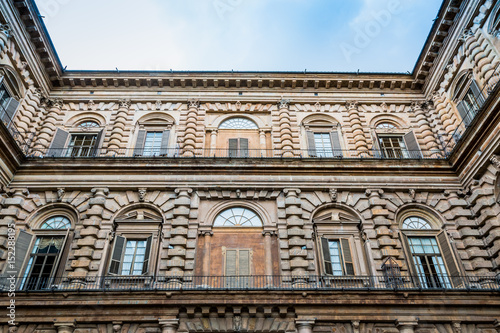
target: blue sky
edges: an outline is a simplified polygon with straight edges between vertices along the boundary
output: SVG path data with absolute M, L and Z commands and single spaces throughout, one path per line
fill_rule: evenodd
M 68 69 L 93 70 L 113 70 L 117 67 L 122 70 L 250 70 L 273 71 L 350 71 L 375 72 L 404 72 L 412 70 L 441 4 L 441 0 L 36 0 L 62 63 Z

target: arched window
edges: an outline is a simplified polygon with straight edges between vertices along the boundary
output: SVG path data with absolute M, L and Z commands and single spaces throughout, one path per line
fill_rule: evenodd
M 68 218 L 67 218 L 63 216 L 56 216 L 51 218 L 50 218 L 44 222 L 41 226 L 41 229 L 67 229 L 71 227 L 71 223 Z
M 479 87 L 473 77 L 471 72 L 466 72 L 458 80 L 453 93 L 453 100 L 456 104 L 457 109 L 463 120 L 465 126 L 469 126 L 472 121 L 484 103 L 485 99 Z
M 490 22 L 489 29 L 489 33 L 494 36 L 498 38 L 500 38 L 500 5 L 498 2 L 492 12 L 492 18 Z
M 22 272 L 23 261 L 28 257 L 26 266 L 20 288 L 28 290 L 39 290 L 48 288 L 60 278 L 64 271 L 64 263 L 67 258 L 69 244 L 68 239 L 70 235 L 72 224 L 70 220 L 67 216 L 59 215 L 52 215 L 44 220 L 38 229 L 33 229 L 34 234 L 22 230 L 19 234 L 16 243 L 16 269 L 20 272 Z
M 88 129 L 94 128 L 98 128 L 100 127 L 98 123 L 94 121 L 84 121 L 78 125 L 79 128 Z
M 220 124 L 219 129 L 258 129 L 258 126 L 252 121 L 246 118 L 238 117 L 236 118 L 231 118 L 226 120 Z
M 379 123 L 376 127 L 378 129 L 393 129 L 397 128 L 394 124 L 386 122 L 381 122 L 383 123 Z
M 240 207 L 235 207 L 222 211 L 216 218 L 214 222 L 214 226 L 235 227 L 258 227 L 263 225 L 262 221 L 258 215 L 254 212 L 246 208 Z
M 421 230 L 426 229 L 431 229 L 431 226 L 427 221 L 420 217 L 414 216 L 412 216 L 407 218 L 403 221 L 403 226 L 402 224 L 403 229 L 417 229 Z
M 343 150 L 342 143 L 343 139 L 340 124 L 332 117 L 324 115 L 313 115 L 305 118 L 302 123 L 305 129 L 307 148 L 307 153 L 308 157 L 343 158 Z
M 418 281 L 423 288 L 449 288 L 460 283 L 458 263 L 453 252 L 452 245 L 449 240 L 446 231 L 441 231 L 432 226 L 438 222 L 431 223 L 429 220 L 434 220 L 428 213 L 415 211 L 412 215 L 411 211 L 402 216 L 401 229 L 402 240 L 409 259 L 409 266 L 413 276 L 418 277 Z

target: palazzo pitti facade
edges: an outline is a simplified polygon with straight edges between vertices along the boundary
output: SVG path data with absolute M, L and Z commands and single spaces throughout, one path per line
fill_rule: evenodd
M 285 333 L 500 333 L 500 83 L 500 2 L 489 0 L 444 1 L 412 74 L 275 72 L 64 71 L 33 0 L 0 0 L 0 146 L 0 295 L 2 333 L 268 332 Z

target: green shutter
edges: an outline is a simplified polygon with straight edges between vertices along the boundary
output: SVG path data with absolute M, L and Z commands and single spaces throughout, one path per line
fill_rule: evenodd
M 409 158 L 418 158 L 418 159 L 422 158 L 422 155 L 416 138 L 413 132 L 414 131 L 411 131 L 404 135 L 404 139 L 409 156 Z
M 69 136 L 69 133 L 59 128 L 58 127 L 55 134 L 47 153 L 47 156 L 58 157 L 64 156 L 64 152 L 66 145 L 67 140 Z
M 145 253 L 145 257 L 143 265 L 142 274 L 146 274 L 148 273 L 150 258 L 151 248 L 152 240 L 152 236 L 151 236 L 147 238 L 146 248 Z
M 333 275 L 333 270 L 331 262 L 331 258 L 329 248 L 329 244 L 328 239 L 324 238 L 321 238 L 321 249 L 322 247 L 323 258 L 325 273 L 329 275 Z
M 15 257 L 14 268 L 13 270 L 17 276 L 22 276 L 23 274 L 22 270 L 25 259 L 29 251 L 33 236 L 27 232 L 21 230 L 18 235 L 15 245 Z
M 244 138 L 240 138 L 239 141 L 239 149 L 240 153 L 239 156 L 242 157 L 249 157 L 249 144 L 248 139 Z
M 354 268 L 354 266 L 351 252 L 350 247 L 349 240 L 347 239 L 343 239 L 339 240 L 341 241 L 342 252 L 345 270 L 345 275 L 355 275 Z
M 315 143 L 314 132 L 310 131 L 307 131 L 306 133 L 308 149 L 308 156 L 311 157 L 315 157 L 316 155 L 316 150 Z
M 238 139 L 229 139 L 229 146 L 228 157 L 238 157 Z
M 121 264 L 122 256 L 125 247 L 126 239 L 125 237 L 121 236 L 115 236 L 113 252 L 112 254 L 110 267 L 109 269 L 109 273 L 112 274 L 118 275 Z
M 460 276 L 461 275 L 457 264 L 454 258 L 453 251 L 447 235 L 446 231 L 442 231 L 437 235 L 437 239 L 439 243 L 442 253 L 443 258 L 448 269 L 449 276 L 454 286 L 459 286 L 461 281 Z
M 343 156 L 342 147 L 341 147 L 339 134 L 337 130 L 330 132 L 330 138 L 332 146 L 333 152 L 333 156 L 336 157 L 341 157 Z
M 162 138 L 161 142 L 160 153 L 161 156 L 165 156 L 168 155 L 168 146 L 169 142 L 170 130 L 164 130 L 162 134 Z
M 134 152 L 134 156 L 142 156 L 143 154 L 144 146 L 145 142 L 146 132 L 145 130 L 139 130 L 135 147 Z

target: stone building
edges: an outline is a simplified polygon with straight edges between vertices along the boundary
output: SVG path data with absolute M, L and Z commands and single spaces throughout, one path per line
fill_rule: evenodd
M 500 333 L 500 203 L 500 83 L 500 2 L 489 0 L 444 1 L 412 74 L 264 72 L 224 72 L 64 71 L 33 0 L 0 0 L 0 98 L 2 123 L 0 127 L 0 267 L 1 277 L 2 333 L 212 332 L 347 333 Z

